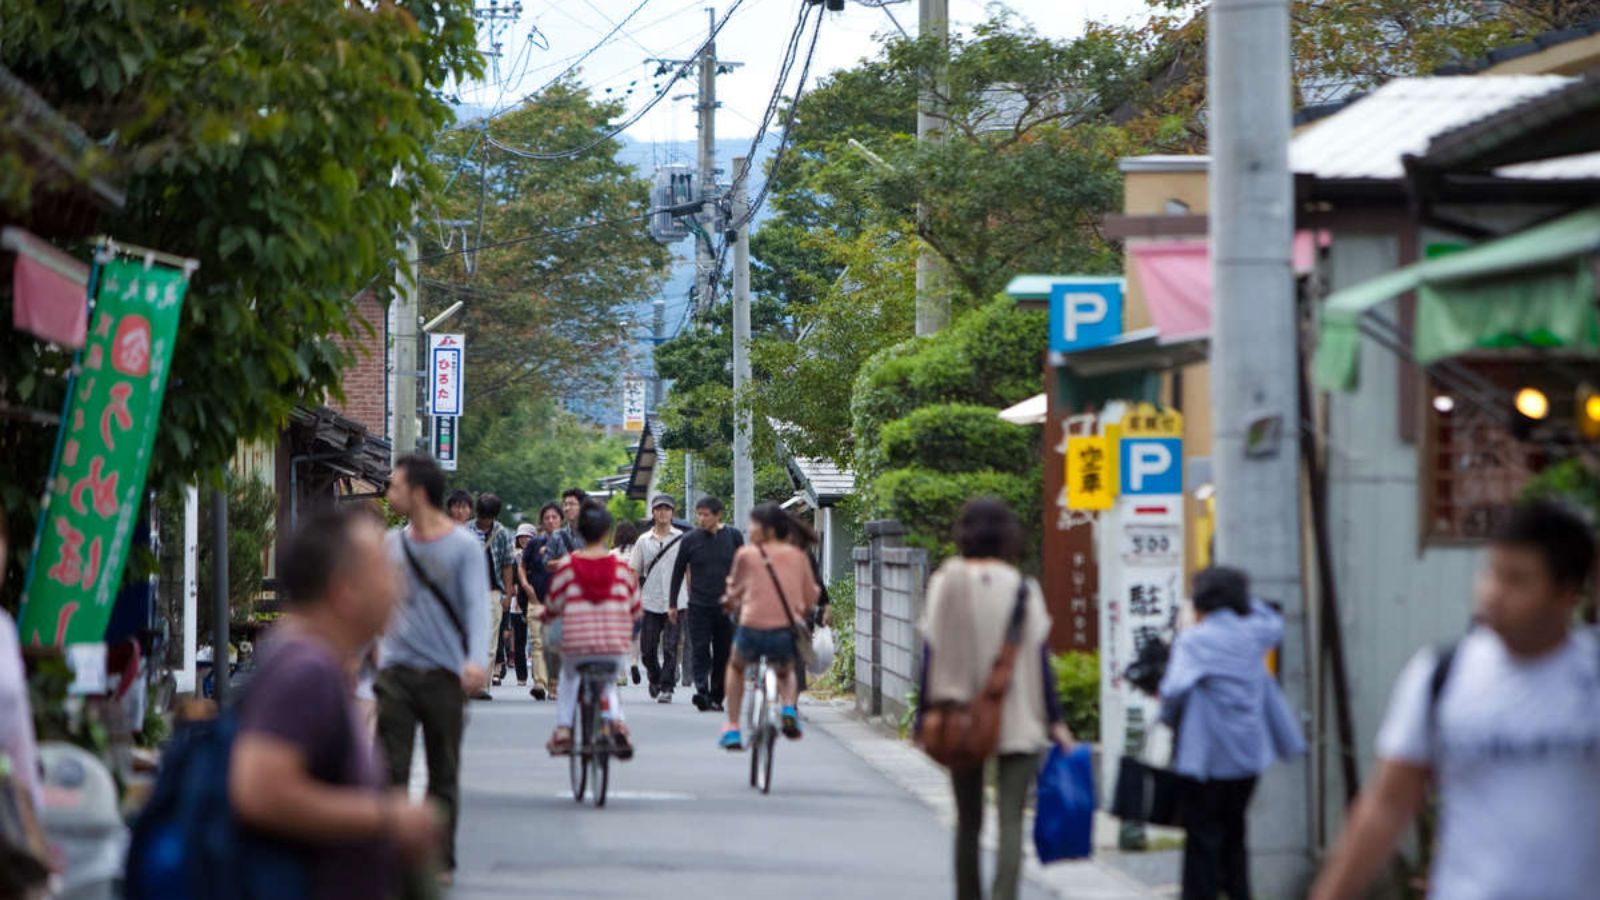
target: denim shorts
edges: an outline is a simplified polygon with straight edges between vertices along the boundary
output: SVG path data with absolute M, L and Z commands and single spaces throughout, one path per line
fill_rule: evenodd
M 737 629 L 734 639 L 734 648 L 742 659 L 752 663 L 764 656 L 773 664 L 791 662 L 795 656 L 794 634 L 789 628 L 761 630 L 741 626 Z

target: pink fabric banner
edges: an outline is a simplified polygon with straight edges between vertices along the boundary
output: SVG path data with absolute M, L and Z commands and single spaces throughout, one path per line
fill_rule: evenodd
M 1207 335 L 1210 329 L 1212 294 L 1212 276 L 1207 242 L 1203 240 L 1174 240 L 1130 243 L 1128 251 L 1133 257 L 1133 268 L 1148 309 L 1161 340 L 1168 342 Z M 1294 237 L 1292 252 L 1294 271 L 1298 274 L 1308 273 L 1314 264 L 1318 244 L 1326 246 L 1327 234 L 1315 235 L 1311 232 L 1297 232 Z
M 9 228 L 7 244 L 18 249 L 14 260 L 13 283 L 13 328 L 72 349 L 84 347 L 87 327 L 87 267 L 30 234 L 22 238 Z

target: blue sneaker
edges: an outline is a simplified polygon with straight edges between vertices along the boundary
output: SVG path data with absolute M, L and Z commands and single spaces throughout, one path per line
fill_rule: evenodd
M 719 746 L 723 749 L 731 751 L 739 751 L 743 749 L 742 744 L 742 736 L 738 729 L 723 731 L 719 741 Z
M 781 712 L 782 730 L 786 738 L 796 740 L 802 737 L 802 732 L 798 712 L 795 706 L 784 706 Z

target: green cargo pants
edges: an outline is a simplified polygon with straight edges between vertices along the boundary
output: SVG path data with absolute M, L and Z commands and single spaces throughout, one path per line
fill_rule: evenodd
M 396 665 L 382 670 L 374 686 L 378 706 L 377 729 L 379 743 L 387 761 L 390 784 L 403 788 L 409 783 L 417 725 L 422 727 L 428 774 L 427 794 L 442 806 L 447 818 L 447 830 L 442 850 L 441 867 L 446 871 L 455 871 L 455 839 L 459 809 L 459 769 L 466 700 L 458 673 L 440 669 L 422 670 Z

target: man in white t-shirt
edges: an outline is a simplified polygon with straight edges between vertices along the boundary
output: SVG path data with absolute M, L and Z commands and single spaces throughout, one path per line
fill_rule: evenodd
M 638 578 L 644 612 L 640 644 L 649 680 L 649 694 L 660 703 L 668 704 L 672 701 L 678 666 L 679 625 L 669 619 L 669 584 L 683 534 L 673 523 L 676 503 L 670 495 L 660 494 L 653 498 L 651 508 L 653 527 L 634 544 L 631 553 L 631 564 Z M 680 602 L 684 599 L 680 588 Z
M 1428 888 L 1432 898 L 1571 898 L 1600 896 L 1600 644 L 1592 630 L 1573 631 L 1572 622 L 1597 556 L 1594 534 L 1578 517 L 1555 505 L 1539 503 L 1519 507 L 1492 546 L 1478 589 L 1475 627 L 1453 649 L 1419 652 L 1399 678 L 1378 741 L 1379 769 L 1353 808 L 1346 830 L 1312 894 L 1318 900 L 1359 897 L 1391 858 L 1402 833 L 1423 806 L 1431 783 L 1439 791 L 1439 839 Z

